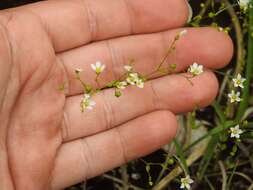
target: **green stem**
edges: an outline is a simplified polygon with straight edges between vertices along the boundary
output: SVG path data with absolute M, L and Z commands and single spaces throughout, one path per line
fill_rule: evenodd
M 176 148 L 176 152 L 179 157 L 179 158 L 175 156 L 175 157 L 178 161 L 180 165 L 181 166 L 183 171 L 184 171 L 185 175 L 189 175 L 189 171 L 186 160 L 184 154 L 182 147 L 175 138 L 173 141 L 173 142 Z
M 237 74 L 242 72 L 243 68 L 244 60 L 243 61 L 244 55 L 243 56 L 244 49 L 243 36 L 242 29 L 240 25 L 240 22 L 233 7 L 228 0 L 223 0 L 225 4 L 226 4 L 228 8 L 227 10 L 231 18 L 231 20 L 233 24 L 235 32 L 236 42 L 237 47 L 236 66 L 234 75 L 238 75 Z
M 236 40 L 237 50 L 236 67 L 234 72 L 234 76 L 235 76 L 243 71 L 244 61 L 244 50 L 243 35 L 241 27 L 240 22 L 233 7 L 229 1 L 227 0 L 223 0 L 223 1 L 228 8 L 227 11 L 229 14 L 234 27 Z M 228 118 L 232 118 L 234 114 L 235 106 L 229 102 L 229 99 L 227 102 L 227 107 L 226 111 L 227 115 Z M 233 85 L 231 81 L 229 84 L 229 88 L 230 92 L 233 88 Z
M 101 89 L 99 81 L 99 78 L 100 74 L 97 74 L 95 80 L 96 83 L 98 87 L 98 89 Z
M 169 55 L 174 51 L 175 51 L 176 45 L 176 43 L 179 39 L 179 34 L 176 35 L 178 36 L 176 36 L 168 49 L 165 54 L 161 61 L 155 70 L 150 73 L 149 73 L 143 77 L 148 78 L 149 78 L 158 72 L 166 61 Z
M 81 84 L 83 88 L 84 92 L 85 93 L 89 93 L 89 91 L 88 87 L 85 82 L 84 83 L 78 75 L 77 79 Z
M 224 124 L 226 120 L 226 117 L 222 111 L 222 110 L 219 104 L 215 101 L 214 101 L 212 105 L 212 106 L 217 114 L 219 118 L 221 123 Z
M 243 99 L 241 103 L 240 104 L 236 117 L 236 121 L 240 121 L 244 113 L 248 106 L 248 102 L 250 94 L 250 85 L 252 77 L 253 71 L 253 32 L 253 8 L 252 3 L 253 5 L 253 0 L 251 0 L 251 6 L 249 6 L 249 20 L 248 39 L 248 51 L 247 55 L 248 55 L 247 59 L 246 72 L 246 79 L 245 86 L 243 90 L 242 99 Z

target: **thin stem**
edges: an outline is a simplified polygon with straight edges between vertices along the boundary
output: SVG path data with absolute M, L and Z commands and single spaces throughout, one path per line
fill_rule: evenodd
M 236 43 L 237 47 L 236 66 L 234 73 L 234 77 L 235 76 L 243 71 L 244 59 L 244 50 L 243 35 L 241 27 L 240 22 L 233 7 L 229 1 L 227 0 L 223 0 L 223 1 L 228 8 L 227 10 L 231 18 L 235 31 Z M 231 104 L 228 100 L 227 105 L 227 110 L 226 108 L 227 117 L 231 118 L 233 116 L 234 112 L 234 104 Z M 232 90 L 233 86 L 232 81 L 231 83 L 230 81 L 229 86 L 230 91 Z
M 123 190 L 128 190 L 129 178 L 127 171 L 127 165 L 124 165 L 120 167 L 122 182 L 123 182 L 122 187 L 123 185 Z
M 80 82 L 83 87 L 84 93 L 91 93 L 89 91 L 91 90 L 89 89 L 87 84 L 81 80 L 82 79 L 78 76 L 75 78 Z
M 253 71 L 253 32 L 253 11 L 252 0 L 249 7 L 249 20 L 248 39 L 248 54 L 246 68 L 246 77 L 245 86 L 243 90 L 242 101 L 240 104 L 236 117 L 236 121 L 240 121 L 243 115 L 245 110 L 247 109 L 249 102 L 248 102 L 250 94 L 250 85 L 252 77 Z
M 161 68 L 166 61 L 168 57 L 175 49 L 176 42 L 179 40 L 179 34 L 177 34 L 177 35 L 174 39 L 172 43 L 168 49 L 165 55 L 162 59 L 158 66 L 157 67 L 154 71 L 146 75 L 145 78 L 148 78 L 153 75 L 157 73 Z
M 197 16 L 193 18 L 193 22 L 191 23 L 190 24 L 194 26 L 199 26 L 200 21 L 204 18 L 203 17 L 205 14 L 207 10 L 211 3 L 211 0 L 207 0 L 205 3 L 205 4 L 202 8 L 200 12 Z
M 121 180 L 113 176 L 106 174 L 105 174 L 102 176 L 113 181 L 122 185 L 123 185 L 124 182 Z M 132 188 L 134 190 L 143 190 L 143 189 L 138 187 L 131 184 L 129 184 L 129 188 Z
M 229 190 L 231 183 L 235 173 L 238 166 L 238 162 L 237 162 L 234 168 L 233 169 L 233 170 L 228 180 L 227 187 L 228 190 Z
M 96 83 L 98 87 L 98 89 L 101 89 L 99 81 L 99 78 L 100 74 L 97 74 L 95 80 Z
M 233 172 L 233 176 L 234 175 L 240 176 L 248 181 L 248 182 L 253 183 L 253 181 L 250 177 L 243 173 L 239 172 Z M 216 177 L 217 175 L 221 175 L 221 173 L 215 173 L 211 174 L 207 174 L 204 176 L 211 177 Z M 227 174 L 232 174 L 232 172 L 227 172 Z
M 219 161 L 218 163 L 220 167 L 222 175 L 222 190 L 226 190 L 227 186 L 227 176 L 226 172 L 225 167 L 222 161 Z
M 232 75 L 225 73 L 222 72 L 217 70 L 214 70 L 214 72 L 218 74 L 229 78 L 232 79 L 234 77 Z
M 226 120 L 226 117 L 222 111 L 219 104 L 215 101 L 214 101 L 212 105 L 212 106 L 214 109 L 219 118 L 221 123 L 224 124 Z

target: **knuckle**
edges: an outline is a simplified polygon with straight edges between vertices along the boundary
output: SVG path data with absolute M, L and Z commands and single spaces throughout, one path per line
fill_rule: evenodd
M 127 155 L 128 155 L 126 151 L 126 147 L 125 140 L 119 128 L 115 128 L 115 130 L 116 130 L 120 145 L 120 150 L 122 150 L 121 152 L 121 156 L 124 163 L 126 163 L 130 160 Z
M 100 92 L 102 93 L 103 101 L 103 114 L 105 126 L 105 129 L 109 129 L 112 128 L 113 123 L 114 125 L 115 119 L 115 115 L 113 110 L 113 106 L 111 105 L 110 101 L 108 101 L 106 97 L 108 97 L 108 96 L 104 91 Z
M 96 15 L 94 11 L 93 12 L 89 3 L 89 0 L 84 0 L 84 5 L 87 16 L 89 30 L 90 32 L 90 40 L 93 41 L 97 39 L 98 29 L 98 25 Z
M 119 50 L 113 42 L 112 40 L 107 40 L 106 42 L 106 46 L 108 50 L 110 58 L 111 69 L 114 77 L 115 79 L 120 77 L 120 66 L 124 67 L 123 66 L 123 62 L 124 62 L 121 51 L 119 51 Z

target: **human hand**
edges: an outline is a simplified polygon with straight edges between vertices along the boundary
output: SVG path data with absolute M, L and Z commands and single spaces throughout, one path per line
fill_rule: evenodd
M 216 95 L 218 88 L 217 80 L 211 71 L 206 71 L 202 74 L 192 79 L 193 86 L 180 75 L 176 74 L 165 76 L 147 81 L 143 90 L 130 87 L 124 90 L 123 97 L 115 98 L 111 89 L 105 90 L 97 94 L 94 98 L 97 104 L 93 111 L 81 113 L 79 107 L 82 92 L 82 88 L 75 78 L 74 70 L 81 67 L 84 71 L 80 76 L 89 83 L 95 85 L 94 80 L 95 75 L 90 68 L 90 64 L 99 60 L 106 64 L 106 70 L 101 77 L 101 85 L 104 85 L 122 74 L 124 65 L 131 59 L 135 59 L 135 69 L 142 73 L 149 73 L 157 66 L 175 35 L 186 22 L 188 17 L 188 9 L 185 0 L 127 0 L 123 1 L 115 0 L 104 1 L 62 0 L 55 1 L 51 0 L 0 12 L 0 123 L 0 189 L 7 190 L 30 190 L 61 189 L 100 174 L 133 159 L 147 154 L 157 149 L 171 140 L 176 134 L 177 124 L 175 114 L 193 110 L 196 105 L 203 107 L 211 103 Z M 195 61 L 202 64 L 207 68 L 214 69 L 225 66 L 231 58 L 233 49 L 231 41 L 227 35 L 210 28 L 192 28 L 177 44 L 176 51 L 166 60 L 177 65 L 176 73 L 181 73 Z M 66 94 L 60 91 L 58 87 L 65 83 Z

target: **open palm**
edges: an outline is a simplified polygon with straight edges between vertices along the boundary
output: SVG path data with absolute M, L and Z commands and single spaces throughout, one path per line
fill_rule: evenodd
M 167 143 L 175 136 L 177 125 L 175 114 L 192 110 L 197 105 L 202 107 L 208 105 L 216 96 L 218 84 L 214 74 L 210 71 L 206 71 L 202 74 L 192 79 L 193 86 L 180 75 L 176 74 L 182 72 L 191 64 L 196 61 L 211 69 L 225 66 L 230 60 L 233 49 L 231 41 L 225 34 L 210 28 L 200 28 L 188 29 L 188 33 L 177 44 L 176 51 L 168 57 L 168 62 L 177 65 L 176 73 L 172 75 L 154 78 L 146 83 L 144 89 L 139 89 L 132 87 L 125 89 L 122 97 L 115 99 L 113 90 L 107 89 L 93 97 L 97 104 L 94 110 L 81 113 L 79 106 L 82 95 L 82 87 L 75 78 L 74 68 L 84 69 L 81 78 L 91 84 L 96 85 L 94 81 L 95 75 L 89 65 L 99 60 L 106 65 L 106 70 L 101 76 L 101 86 L 115 79 L 123 73 L 123 66 L 131 59 L 135 60 L 135 69 L 142 73 L 149 73 L 156 68 L 176 34 L 187 20 L 188 14 L 187 3 L 183 0 L 77 0 L 50 0 L 0 12 L 0 147 L 0 189 L 7 190 L 30 190 L 61 189 L 89 178 L 93 177 L 133 159 L 147 154 Z M 58 89 L 65 83 L 65 94 Z

